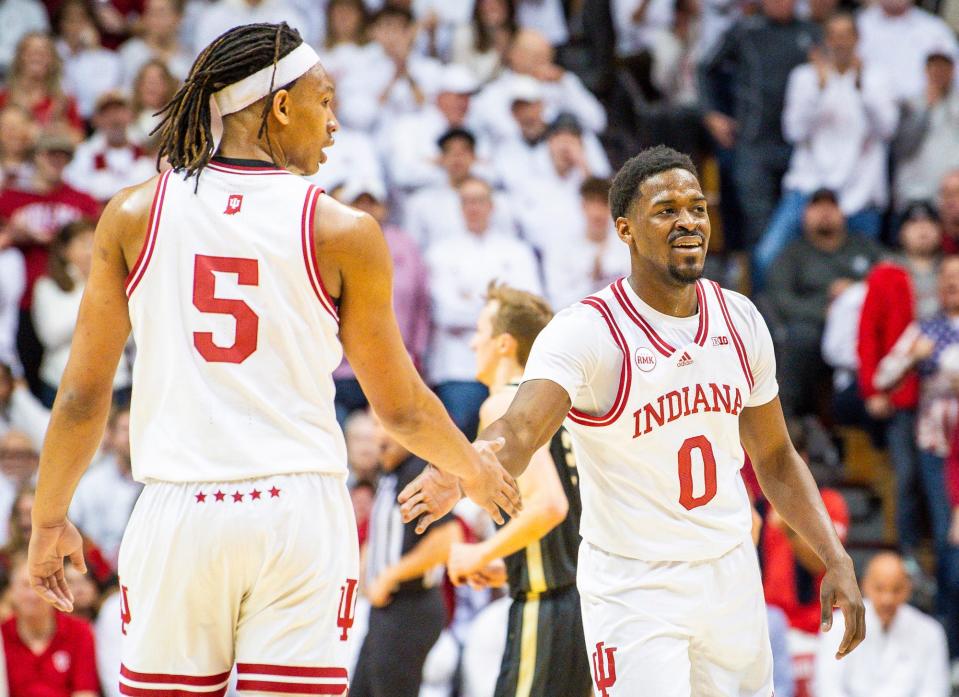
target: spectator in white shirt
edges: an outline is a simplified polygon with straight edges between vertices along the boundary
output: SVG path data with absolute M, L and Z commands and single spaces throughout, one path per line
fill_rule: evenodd
M 652 49 L 659 33 L 670 31 L 673 25 L 676 3 L 671 0 L 612 0 L 611 7 L 614 28 L 616 35 L 616 54 L 620 57 L 630 56 Z
M 406 201 L 404 217 L 406 230 L 419 245 L 423 249 L 463 229 L 465 224 L 459 186 L 470 177 L 479 176 L 477 171 L 476 142 L 471 132 L 463 129 L 453 129 L 441 135 L 437 143 L 439 148 L 439 166 L 446 180 L 442 183 L 419 190 Z M 508 197 L 501 193 L 493 193 L 493 227 L 504 234 L 515 236 L 516 227 Z
M 335 146 L 326 150 L 327 160 L 319 168 L 317 172 L 307 178 L 313 183 L 322 187 L 327 191 L 331 191 L 347 182 L 361 181 L 370 183 L 378 189 L 386 189 L 385 173 L 373 139 L 366 133 L 341 124 L 335 134 Z
M 21 190 L 28 187 L 33 175 L 32 152 L 37 135 L 37 131 L 33 117 L 22 105 L 10 104 L 0 109 L 0 188 L 7 187 Z
M 25 433 L 15 430 L 10 430 L 0 436 L 0 547 L 5 547 L 11 551 L 24 550 L 29 540 L 31 525 L 30 518 L 34 497 L 33 483 L 39 463 L 38 452 Z
M 391 184 L 407 193 L 418 188 L 440 184 L 446 180 L 446 174 L 438 162 L 440 152 L 437 139 L 449 130 L 468 128 L 468 118 L 471 95 L 478 89 L 478 83 L 468 70 L 462 66 L 450 65 L 443 70 L 434 104 L 427 105 L 422 109 L 401 117 L 386 128 L 386 158 Z M 483 153 L 486 146 L 480 145 L 478 149 Z
M 583 182 L 579 192 L 581 211 L 577 225 L 578 234 L 571 244 L 550 245 L 545 248 L 543 264 L 547 296 L 551 304 L 557 311 L 578 301 L 623 276 L 629 274 L 630 262 L 628 251 L 617 237 L 613 224 L 608 201 L 610 182 L 606 179 L 590 177 Z
M 476 436 L 479 407 L 488 392 L 476 379 L 470 341 L 489 283 L 494 280 L 507 281 L 512 287 L 541 294 L 541 286 L 535 256 L 527 244 L 494 227 L 492 190 L 487 182 L 470 177 L 459 186 L 466 229 L 438 241 L 427 249 L 426 262 L 429 270 L 433 326 L 431 350 L 427 355 L 428 377 L 454 421 L 470 439 Z
M 14 365 L 18 363 L 16 342 L 19 323 L 19 307 L 26 285 L 26 270 L 22 253 L 16 248 L 0 249 L 0 363 Z M 0 247 L 4 243 L 0 235 Z
M 42 446 L 49 420 L 49 412 L 32 394 L 23 381 L 16 380 L 11 365 L 0 361 L 0 435 L 13 431 L 20 432 L 28 438 L 34 450 L 38 453 Z
M 923 9 L 913 6 L 913 0 L 879 0 L 865 8 L 857 17 L 860 36 L 859 54 L 865 65 L 876 68 L 886 76 L 895 91 L 896 101 L 903 102 L 921 95 L 925 87 L 925 73 L 923 69 L 926 58 L 933 48 L 945 47 L 955 58 L 959 53 L 956 36 L 943 19 Z
M 794 68 L 787 84 L 783 116 L 783 135 L 794 146 L 788 170 L 783 180 L 784 193 L 754 253 L 754 276 L 760 286 L 766 270 L 786 245 L 800 234 L 803 212 L 812 192 L 823 187 L 838 194 L 840 206 L 851 231 L 875 238 L 880 233 L 882 211 L 888 203 L 887 166 L 887 144 L 895 133 L 898 113 L 893 90 L 880 68 L 862 64 L 857 55 L 857 29 L 853 16 L 841 13 L 832 16 L 826 24 L 824 47 L 813 52 L 813 60 Z
M 88 470 L 81 478 L 69 509 L 69 518 L 83 534 L 99 547 L 108 562 L 115 570 L 122 537 L 134 505 L 144 485 L 133 480 L 131 469 L 129 433 L 129 410 L 125 407 L 117 407 L 112 412 L 108 424 L 104 443 L 106 455 L 98 465 Z
M 127 40 L 118 51 L 123 67 L 123 87 L 128 90 L 132 90 L 135 79 L 143 66 L 151 60 L 158 60 L 163 62 L 171 73 L 179 80 L 183 80 L 187 77 L 194 58 L 187 47 L 180 42 L 179 35 L 180 24 L 183 16 L 183 0 L 145 0 L 144 10 L 139 23 L 142 31 L 141 35 Z
M 158 114 L 176 93 L 179 83 L 162 60 L 152 58 L 142 66 L 134 79 L 131 104 L 133 112 L 133 123 L 130 129 L 130 137 L 135 143 L 144 144 L 150 140 L 150 135 L 163 118 Z
M 959 163 L 959 90 L 955 83 L 955 57 L 945 48 L 936 48 L 928 55 L 925 66 L 926 78 L 926 93 L 907 102 L 893 148 L 893 154 L 896 160 L 895 177 L 896 206 L 900 210 L 912 201 L 933 200 L 940 182 L 945 175 Z
M 579 218 L 579 188 L 588 176 L 605 177 L 612 173 L 605 155 L 599 164 L 592 163 L 587 155 L 582 131 L 576 119 L 568 114 L 561 114 L 548 128 L 544 142 L 537 145 L 532 154 L 527 176 L 522 179 L 511 177 L 506 181 L 514 208 L 517 212 L 522 233 L 533 246 L 542 252 L 549 246 L 571 242 L 577 235 L 576 222 Z
M 583 84 L 579 77 L 556 64 L 554 60 L 555 53 L 549 42 L 539 33 L 525 29 L 519 31 L 514 37 L 508 53 L 509 68 L 480 92 L 475 99 L 476 116 L 481 128 L 493 139 L 516 137 L 519 132 L 515 121 L 510 118 L 512 79 L 517 74 L 530 76 L 542 84 L 546 120 L 551 120 L 564 111 L 575 115 L 585 131 L 600 133 L 606 128 L 606 113 L 599 101 Z
M 193 34 L 193 52 L 196 56 L 215 39 L 235 26 L 254 23 L 278 23 L 284 21 L 303 35 L 309 24 L 289 0 L 217 0 L 197 12 Z
M 70 186 L 89 195 L 100 202 L 105 202 L 123 188 L 145 181 L 156 174 L 155 160 L 147 156 L 144 150 L 130 139 L 134 116 L 130 101 L 123 92 L 111 91 L 101 95 L 97 102 L 93 122 L 96 128 L 93 135 L 78 146 L 73 159 L 64 172 L 64 178 Z
M 517 30 L 513 0 L 477 0 L 474 5 L 472 19 L 469 24 L 461 24 L 454 32 L 452 43 L 452 61 L 467 67 L 481 84 L 495 79 L 504 67 L 506 54 L 513 37 Z
M 417 29 L 411 13 L 407 10 L 388 6 L 377 13 L 371 22 L 369 33 L 374 42 L 369 48 L 370 52 L 362 70 L 351 71 L 337 84 L 340 101 L 340 120 L 347 125 L 373 133 L 402 116 L 419 110 L 435 96 L 443 67 L 439 61 L 414 52 L 413 47 Z
M 362 0 L 329 0 L 326 11 L 326 35 L 319 52 L 323 67 L 334 83 L 342 82 L 352 72 L 363 72 L 370 55 L 368 40 L 369 15 Z
M 875 556 L 868 565 L 862 584 L 866 607 L 866 624 L 870 629 L 859 648 L 839 661 L 836 657 L 844 627 L 842 613 L 836 613 L 831 631 L 821 634 L 815 665 L 815 694 L 819 697 L 947 697 L 951 694 L 946 637 L 940 624 L 907 603 L 912 591 L 910 578 L 899 556 L 886 551 Z
M 3 30 L 0 34 L 0 76 L 5 76 L 12 63 L 17 46 L 22 38 L 26 35 L 33 32 L 46 32 L 49 28 L 47 13 L 42 3 L 37 0 L 0 0 L 0 26 Z
M 42 385 L 40 399 L 48 409 L 52 406 L 56 392 L 66 366 L 84 287 L 90 273 L 94 244 L 94 223 L 87 221 L 78 221 L 64 226 L 58 233 L 50 249 L 49 274 L 38 279 L 33 289 L 32 316 L 37 335 L 44 348 L 39 374 Z M 128 388 L 130 384 L 129 367 L 126 359 L 121 359 L 114 383 L 115 390 Z
M 569 33 L 562 0 L 517 0 L 516 7 L 516 20 L 519 27 L 535 31 L 543 36 L 554 46 L 561 46 L 569 40 Z
M 60 38 L 57 42 L 57 50 L 63 65 L 63 88 L 75 97 L 80 115 L 86 120 L 92 115 L 97 97 L 104 92 L 119 87 L 122 77 L 122 66 L 117 54 L 103 47 L 95 20 L 85 0 L 65 0 L 58 10 L 56 23 Z

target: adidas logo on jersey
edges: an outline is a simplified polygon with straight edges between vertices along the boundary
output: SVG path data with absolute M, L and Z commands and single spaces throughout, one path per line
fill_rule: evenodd
M 680 359 L 677 364 L 677 367 L 683 367 L 689 365 L 693 363 L 693 359 L 687 351 L 684 351 Z

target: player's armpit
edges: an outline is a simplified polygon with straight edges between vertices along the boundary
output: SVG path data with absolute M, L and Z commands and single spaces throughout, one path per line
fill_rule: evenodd
M 519 476 L 526 468 L 536 450 L 545 445 L 561 426 L 572 405 L 568 394 L 564 388 L 550 380 L 539 379 L 526 381 L 519 388 L 506 413 L 481 432 L 480 439 L 491 440 L 502 437 L 506 442 L 498 454 L 499 462 L 514 476 Z

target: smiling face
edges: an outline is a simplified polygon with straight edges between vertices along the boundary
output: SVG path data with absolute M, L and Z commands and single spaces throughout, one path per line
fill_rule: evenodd
M 616 219 L 617 231 L 621 238 L 634 249 L 639 258 L 661 275 L 661 279 L 672 285 L 686 285 L 694 282 L 702 276 L 710 234 L 710 227 L 706 201 L 697 178 L 689 171 L 677 167 L 649 177 L 639 186 L 639 195 L 633 202 L 626 216 Z

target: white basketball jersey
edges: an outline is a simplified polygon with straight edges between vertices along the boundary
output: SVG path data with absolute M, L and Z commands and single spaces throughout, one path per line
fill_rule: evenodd
M 666 318 L 642 303 L 623 278 L 558 315 L 534 345 L 524 380 L 551 378 L 575 395 L 598 390 L 603 376 L 612 377 L 616 395 L 606 400 L 606 413 L 590 413 L 573 407 L 565 425 L 571 435 L 581 477 L 582 538 L 613 554 L 650 561 L 689 561 L 717 558 L 750 537 L 751 512 L 740 470 L 745 460 L 738 427 L 741 409 L 770 401 L 776 394 L 774 362 L 763 369 L 763 385 L 757 387 L 751 364 L 755 357 L 757 320 L 769 337 L 755 307 L 741 295 L 723 292 L 715 282 L 698 281 L 699 318 Z M 588 336 L 585 340 L 608 348 L 595 372 L 585 371 L 585 386 L 564 378 L 561 363 L 575 362 L 576 342 L 571 333 Z
M 144 247 L 128 278 L 129 311 L 138 352 L 134 367 L 130 436 L 134 477 L 139 481 L 225 481 L 301 472 L 346 472 L 345 442 L 335 417 L 332 372 L 342 358 L 336 309 L 321 282 L 314 252 L 312 219 L 321 190 L 292 173 L 270 167 L 241 167 L 213 161 L 194 179 L 168 172 L 160 176 Z

